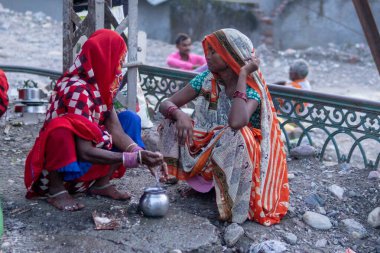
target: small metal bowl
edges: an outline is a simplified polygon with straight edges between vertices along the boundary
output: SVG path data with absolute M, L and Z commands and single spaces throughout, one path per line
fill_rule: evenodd
M 166 190 L 160 187 L 149 187 L 144 190 L 144 194 L 141 197 L 139 202 L 139 206 L 140 210 L 144 213 L 145 216 L 154 217 L 161 217 L 165 216 L 168 211 L 169 205 L 169 199 L 167 195 L 166 194 Z

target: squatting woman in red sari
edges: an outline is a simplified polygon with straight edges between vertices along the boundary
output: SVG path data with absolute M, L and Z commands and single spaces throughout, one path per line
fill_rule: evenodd
M 185 180 L 194 189 L 200 192 L 206 192 L 215 187 L 217 205 L 220 219 L 240 223 L 248 219 L 258 222 L 267 226 L 277 223 L 287 213 L 289 197 L 286 156 L 274 107 L 262 74 L 258 68 L 259 60 L 254 56 L 253 45 L 247 37 L 235 29 L 222 29 L 204 37 L 203 46 L 209 70 L 198 75 L 185 87 L 160 105 L 160 112 L 168 118 L 162 123 L 160 130 L 161 142 L 161 151 L 168 166 L 170 174 L 181 180 Z M 181 111 L 180 107 L 195 99 L 195 109 L 193 118 Z
M 103 29 L 97 31 L 85 42 L 81 51 L 70 68 L 58 81 L 51 96 L 45 122 L 34 145 L 27 158 L 25 166 L 25 183 L 27 190 L 27 199 L 36 196 L 47 196 L 47 201 L 57 209 L 73 211 L 81 209 L 85 206 L 72 197 L 71 193 L 82 192 L 109 197 L 113 199 L 124 200 L 131 198 L 128 193 L 118 191 L 109 181 L 114 178 L 119 178 L 123 176 L 127 168 L 136 168 L 140 163 L 149 166 L 160 166 L 163 161 L 161 154 L 143 150 L 143 146 L 140 136 L 129 136 L 125 133 L 129 131 L 136 135 L 136 129 L 141 126 L 135 115 L 127 114 L 119 116 L 120 122 L 113 106 L 113 99 L 118 90 L 122 75 L 121 68 L 127 51 L 127 47 L 121 36 L 110 30 Z M 124 126 L 129 125 L 133 127 L 122 127 L 121 122 Z M 118 151 L 111 150 L 112 146 Z
M 7 93 L 9 86 L 5 73 L 0 69 L 0 118 L 6 111 L 9 103 L 9 99 Z

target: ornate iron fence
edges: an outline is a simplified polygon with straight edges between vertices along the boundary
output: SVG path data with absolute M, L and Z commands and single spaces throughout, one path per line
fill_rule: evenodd
M 359 154 L 363 161 L 365 167 L 374 169 L 379 167 L 380 159 L 380 103 L 377 102 L 301 90 L 275 85 L 268 85 L 276 108 L 281 121 L 280 125 L 288 150 L 295 146 L 300 146 L 304 141 L 319 148 L 319 156 L 321 160 L 325 158 L 327 153 L 334 152 L 336 160 L 340 163 L 348 163 L 352 161 L 354 154 Z M 184 86 L 196 73 L 156 67 L 141 65 L 139 69 L 142 88 L 147 99 L 155 104 L 155 111 L 163 100 Z M 20 72 L 50 77 L 53 85 L 59 77 L 60 72 L 34 68 L 11 66 L 0 66 L 6 72 Z
M 309 91 L 301 90 L 275 85 L 268 85 L 276 108 L 281 121 L 280 125 L 288 150 L 295 146 L 299 146 L 305 141 L 319 149 L 319 156 L 322 160 L 326 155 L 328 149 L 333 149 L 335 152 L 335 157 L 339 163 L 347 163 L 351 162 L 355 152 L 359 152 L 363 160 L 365 167 L 372 168 L 378 168 L 380 160 L 380 103 L 358 99 L 332 95 Z M 141 66 L 139 69 L 142 82 L 142 87 L 147 98 L 151 97 L 159 103 L 171 94 L 184 86 L 196 73 L 174 70 L 149 66 Z M 158 103 L 155 108 L 157 109 Z
M 54 87 L 58 78 L 62 75 L 62 73 L 58 71 L 50 70 L 39 68 L 27 67 L 23 66 L 5 65 L 0 65 L 0 69 L 1 69 L 5 72 L 23 73 L 42 76 L 50 78 L 50 87 Z M 24 83 L 27 84 L 28 82 L 32 83 L 36 83 L 32 80 L 25 80 Z

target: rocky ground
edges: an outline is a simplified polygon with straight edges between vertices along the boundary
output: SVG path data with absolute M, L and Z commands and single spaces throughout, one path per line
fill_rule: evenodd
M 311 157 L 300 160 L 289 158 L 289 168 L 291 195 L 290 210 L 281 223 L 271 227 L 265 227 L 249 221 L 240 226 L 218 221 L 214 193 L 204 194 L 191 194 L 183 198 L 179 192 L 185 185 L 181 183 L 171 186 L 166 186 L 170 200 L 170 212 L 162 219 L 145 218 L 137 211 L 137 204 L 144 188 L 155 184 L 154 178 L 144 169 L 131 169 L 124 178 L 116 182 L 119 188 L 131 191 L 134 197 L 131 202 L 122 202 L 87 196 L 77 196 L 87 206 L 83 210 L 73 213 L 57 211 L 43 200 L 28 200 L 24 198 L 25 189 L 23 185 L 23 166 L 25 158 L 33 143 L 40 125 L 22 126 L 14 124 L 7 135 L 0 135 L 0 149 L 2 156 L 0 163 L 0 183 L 5 221 L 5 233 L 1 247 L 4 252 L 165 252 L 176 249 L 187 252 L 344 252 L 348 248 L 360 252 L 380 252 L 380 239 L 379 230 L 372 227 L 367 220 L 369 212 L 379 205 L 380 179 L 367 179 L 369 170 L 346 166 L 328 166 Z M 120 221 L 120 228 L 113 230 L 96 230 L 92 215 L 94 211 L 115 217 Z M 254 245 L 273 242 L 277 250 L 271 251 L 255 251 Z M 2 126 L 1 133 L 5 130 Z
M 145 187 L 154 185 L 154 179 L 143 169 L 130 170 L 124 178 L 116 182 L 120 189 L 128 189 L 134 196 L 131 202 L 121 202 L 86 196 L 78 196 L 86 206 L 84 210 L 73 213 L 58 212 L 43 200 L 25 200 L 23 181 L 23 164 L 41 125 L 21 125 L 13 113 L 10 119 L 0 121 L 0 189 L 5 220 L 5 232 L 1 246 L 2 252 L 197 252 L 344 252 L 349 248 L 357 252 L 380 252 L 380 231 L 372 226 L 380 226 L 380 214 L 372 222 L 368 222 L 369 213 L 380 205 L 380 178 L 368 179 L 369 170 L 349 165 L 333 165 L 329 162 L 321 162 L 310 156 L 305 159 L 289 158 L 289 170 L 291 194 L 290 209 L 283 221 L 279 224 L 268 228 L 249 221 L 240 226 L 218 221 L 214 194 L 194 194 L 183 198 L 178 191 L 185 187 L 183 183 L 167 187 L 170 204 L 169 214 L 161 219 L 144 218 L 137 210 L 137 202 Z M 367 47 L 361 44 L 340 46 L 331 44 L 327 47 L 296 50 L 275 51 L 262 45 L 257 47 L 257 52 L 262 60 L 262 69 L 268 82 L 286 80 L 288 63 L 297 58 L 305 58 L 311 65 L 310 80 L 314 90 L 369 99 L 378 101 L 380 97 L 379 87 L 380 79 Z M 22 65 L 62 70 L 62 25 L 42 13 L 16 13 L 0 7 L 0 64 Z M 165 58 L 176 47 L 159 41 L 148 40 L 147 64 L 165 66 Z M 117 230 L 96 230 L 92 217 L 93 210 L 119 220 L 120 226 Z M 12 89 L 10 95 L 14 100 L 17 95 L 17 87 L 30 76 L 23 74 L 10 74 L 9 78 Z M 47 85 L 47 79 L 32 76 L 42 86 Z M 201 52 L 200 42 L 195 42 L 194 51 Z M 265 245 L 272 245 L 275 250 L 261 249 Z

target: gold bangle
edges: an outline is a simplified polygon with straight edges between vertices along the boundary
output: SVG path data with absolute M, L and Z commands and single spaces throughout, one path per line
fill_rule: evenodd
M 131 147 L 136 146 L 138 145 L 135 143 L 131 143 L 131 144 L 127 146 L 126 151 L 129 152 Z
M 142 166 L 142 163 L 143 165 L 142 160 L 141 150 L 138 151 L 139 162 Z

